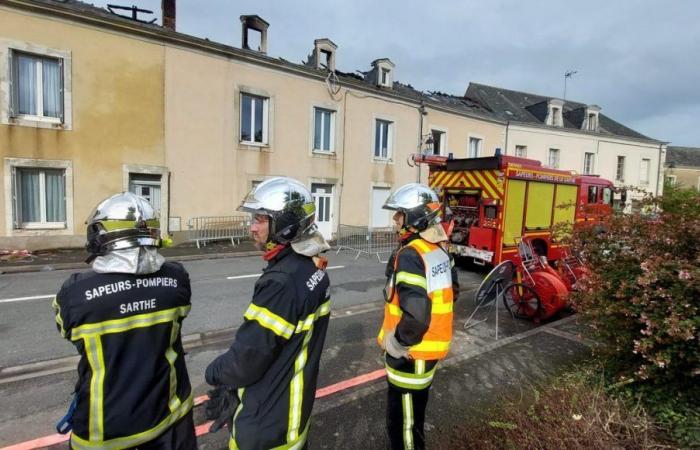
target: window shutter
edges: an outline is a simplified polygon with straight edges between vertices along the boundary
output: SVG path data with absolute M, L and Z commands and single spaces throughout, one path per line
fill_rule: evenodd
M 10 92 L 9 111 L 9 115 L 11 118 L 16 117 L 16 113 L 18 106 L 18 98 L 17 96 L 19 88 L 18 83 L 18 71 L 17 64 L 15 56 L 14 51 L 10 49 L 9 52 L 9 65 L 10 71 L 9 84 Z
M 62 124 L 65 123 L 65 119 L 64 115 L 65 107 L 64 85 L 65 81 L 64 72 L 64 62 L 62 58 L 58 60 L 59 72 L 59 80 L 60 85 L 59 90 L 60 94 L 59 107 L 60 108 L 59 115 L 60 120 Z
M 20 229 L 19 222 L 19 195 L 18 188 L 17 171 L 16 167 L 12 167 L 11 171 L 12 185 L 12 202 L 13 224 L 13 229 Z

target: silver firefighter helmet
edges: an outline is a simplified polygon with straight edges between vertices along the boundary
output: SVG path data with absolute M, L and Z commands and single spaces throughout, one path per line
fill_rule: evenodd
M 405 217 L 404 226 L 410 226 L 421 232 L 432 225 L 440 222 L 440 203 L 437 195 L 432 189 L 425 185 L 420 183 L 409 183 L 399 188 L 390 195 L 383 206 L 384 209 L 398 211 L 404 213 Z
M 112 196 L 100 202 L 88 217 L 87 222 L 87 249 L 91 256 L 90 260 L 108 253 L 112 251 L 137 247 L 161 247 L 160 224 L 158 214 L 146 199 L 130 192 L 124 192 Z
M 309 190 L 300 182 L 294 179 L 286 177 L 276 177 L 264 181 L 250 191 L 239 206 L 238 211 L 269 216 L 270 220 L 269 240 L 276 243 L 283 244 L 290 243 L 310 234 L 316 229 L 314 222 L 315 216 L 315 202 Z

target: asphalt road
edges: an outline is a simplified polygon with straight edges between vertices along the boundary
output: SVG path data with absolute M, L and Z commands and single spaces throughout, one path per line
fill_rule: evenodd
M 381 368 L 381 355 L 374 340 L 381 321 L 383 304 L 381 299 L 384 265 L 375 260 L 364 258 L 355 261 L 352 255 L 330 253 L 329 258 L 330 275 L 332 284 L 332 321 L 325 347 L 319 387 L 328 386 Z M 185 322 L 184 335 L 237 327 L 242 321 L 242 314 L 251 296 L 255 277 L 246 277 L 260 272 L 264 264 L 257 256 L 225 259 L 195 261 L 184 264 L 190 273 L 193 293 L 192 313 Z M 33 439 L 54 433 L 53 425 L 65 413 L 76 378 L 74 369 L 13 382 L 0 382 L 0 446 Z M 49 298 L 0 303 L 0 333 L 5 349 L 0 356 L 3 367 L 35 361 L 50 360 L 75 354 L 73 346 L 61 339 L 55 328 Z M 70 272 L 59 271 L 4 275 L 0 280 L 0 300 L 53 294 Z M 205 394 L 208 388 L 202 378 L 206 365 L 227 348 L 233 335 L 232 329 L 224 335 L 222 341 L 209 345 L 199 345 L 187 354 L 187 363 L 196 396 Z M 480 282 L 483 274 L 460 271 L 464 297 L 471 295 Z M 226 442 L 223 434 L 201 436 L 202 448 L 218 448 Z M 472 303 L 470 299 L 464 301 L 463 308 Z
M 0 368 L 4 368 L 73 355 L 75 354 L 72 344 L 60 338 L 56 330 L 50 296 L 54 295 L 71 272 L 67 271 L 55 271 L 15 274 L 0 275 L 0 338 L 3 344 L 3 351 L 0 355 Z M 242 321 L 242 314 L 250 301 L 255 281 L 265 264 L 259 256 L 194 261 L 183 263 L 190 274 L 192 290 L 192 311 L 184 323 L 183 332 L 186 335 L 239 326 Z M 375 259 L 363 258 L 355 260 L 353 254 L 328 252 L 330 275 L 332 286 L 332 298 L 334 307 L 339 308 L 372 301 L 380 301 L 384 284 L 384 266 Z M 47 297 L 17 300 L 37 296 Z

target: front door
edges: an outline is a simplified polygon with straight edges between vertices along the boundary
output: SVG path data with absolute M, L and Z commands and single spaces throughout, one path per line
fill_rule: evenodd
M 315 218 L 318 229 L 325 239 L 329 240 L 332 239 L 333 225 L 333 185 L 329 184 L 319 184 L 313 183 L 311 187 L 316 206 L 316 218 Z
M 139 174 L 130 174 L 129 181 L 129 191 L 145 198 L 149 201 L 159 215 L 160 214 L 161 206 L 161 175 Z

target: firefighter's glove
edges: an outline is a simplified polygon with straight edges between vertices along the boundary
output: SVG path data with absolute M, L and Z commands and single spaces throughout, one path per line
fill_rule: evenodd
M 235 412 L 239 404 L 239 399 L 235 390 L 225 386 L 220 386 L 208 392 L 209 399 L 204 403 L 205 413 L 205 419 L 214 421 L 209 429 L 209 432 L 216 432 L 226 424 L 231 431 Z
M 409 347 L 403 345 L 399 342 L 395 336 L 395 329 L 390 332 L 385 334 L 384 338 L 383 347 L 387 354 L 397 359 L 404 358 L 409 359 Z

